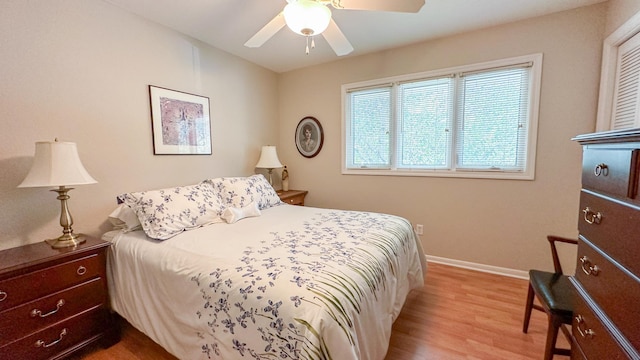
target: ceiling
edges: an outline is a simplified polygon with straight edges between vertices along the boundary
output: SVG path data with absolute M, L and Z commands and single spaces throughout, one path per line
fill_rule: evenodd
M 292 32 L 286 26 L 259 48 L 249 48 L 242 45 L 282 10 L 286 4 L 285 0 L 103 0 L 137 15 L 173 29 L 254 63 L 279 73 L 340 59 L 329 46 L 322 36 L 315 36 L 315 48 L 305 55 L 306 38 Z M 599 3 L 607 0 L 427 0 L 418 14 L 353 10 L 338 10 L 331 8 L 333 18 L 355 50 L 345 57 L 351 57 L 450 35 Z

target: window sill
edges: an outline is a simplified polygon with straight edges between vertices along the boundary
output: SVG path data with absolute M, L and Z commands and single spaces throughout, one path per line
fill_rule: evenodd
M 403 176 L 426 177 L 461 178 L 495 179 L 500 180 L 528 180 L 530 181 L 535 179 L 535 175 L 533 171 L 525 172 L 491 171 L 464 171 L 460 170 L 456 171 L 448 170 L 401 170 L 379 169 L 349 169 L 343 168 L 341 172 L 344 175 L 382 176 Z

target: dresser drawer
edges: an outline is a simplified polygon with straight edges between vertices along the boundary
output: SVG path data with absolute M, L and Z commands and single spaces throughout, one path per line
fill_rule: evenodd
M 609 317 L 617 327 L 633 345 L 640 348 L 640 332 L 637 321 L 640 317 L 640 280 L 617 266 L 586 242 L 580 240 L 578 247 L 578 259 L 576 277 L 590 296 Z
M 5 345 L 13 339 L 20 338 L 96 306 L 107 302 L 104 280 L 100 278 L 95 278 L 86 283 L 83 283 L 48 296 L 13 308 L 0 313 L 0 346 Z
M 637 191 L 637 166 L 635 165 L 637 160 L 637 150 L 627 149 L 614 149 L 586 148 L 583 154 L 583 162 L 582 183 L 584 188 L 592 190 L 604 192 L 621 197 L 635 198 Z
M 0 359 L 28 359 L 33 360 L 48 359 L 53 356 L 67 351 L 87 341 L 91 341 L 93 337 L 100 334 L 107 321 L 107 311 L 103 308 L 97 308 L 85 312 L 26 337 L 0 347 Z
M 104 251 L 86 257 L 63 263 L 59 265 L 36 271 L 20 276 L 8 279 L 0 282 L 0 311 L 2 311 L 15 306 L 41 297 L 95 277 L 104 277 L 105 261 Z M 24 284 L 29 284 L 28 288 Z
M 631 358 L 627 354 L 587 304 L 585 299 L 581 295 L 577 296 L 572 326 L 572 335 L 579 346 L 585 354 L 588 354 L 588 358 L 596 360 L 603 359 L 611 360 L 622 359 L 627 359 Z
M 603 197 L 598 196 L 587 191 L 582 191 L 580 201 L 579 232 L 591 242 L 637 276 L 640 275 L 640 209 L 632 205 L 613 201 Z
M 572 335 L 571 352 L 571 360 L 589 360 L 586 356 L 583 351 L 577 343 L 575 337 L 574 339 Z

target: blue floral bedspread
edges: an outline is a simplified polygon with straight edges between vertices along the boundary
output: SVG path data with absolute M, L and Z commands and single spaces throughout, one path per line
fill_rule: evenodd
M 284 205 L 263 212 L 263 216 L 253 219 L 245 219 L 235 224 L 217 224 L 192 232 L 188 232 L 166 242 L 147 242 L 144 252 L 136 247 L 136 269 L 121 269 L 146 273 L 149 283 L 139 287 L 137 296 L 157 297 L 157 288 L 166 288 L 165 299 L 158 300 L 159 305 L 126 305 L 127 300 L 113 299 L 116 310 L 172 353 L 182 359 L 384 359 L 393 322 L 398 315 L 408 292 L 423 285 L 423 255 L 410 223 L 401 217 L 375 213 L 304 208 Z M 152 252 L 154 271 L 142 270 L 141 260 L 147 252 Z M 146 251 L 147 245 L 160 247 L 171 246 L 174 251 Z M 114 241 L 116 251 L 125 240 Z M 173 253 L 179 253 L 177 261 L 165 259 L 175 257 Z M 196 254 L 190 261 L 187 253 Z M 172 308 L 156 310 L 155 306 Z M 115 273 L 115 279 L 124 275 Z

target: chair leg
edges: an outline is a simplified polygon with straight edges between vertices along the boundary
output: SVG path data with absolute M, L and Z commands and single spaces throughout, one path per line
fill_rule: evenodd
M 527 333 L 533 306 L 534 297 L 535 297 L 533 289 L 531 285 L 532 284 L 529 284 L 528 293 L 526 302 L 524 318 L 523 327 L 523 333 Z
M 557 337 L 559 329 L 562 324 L 562 320 L 555 316 L 549 315 L 548 320 L 547 338 L 545 347 L 544 360 L 552 360 L 555 352 Z

